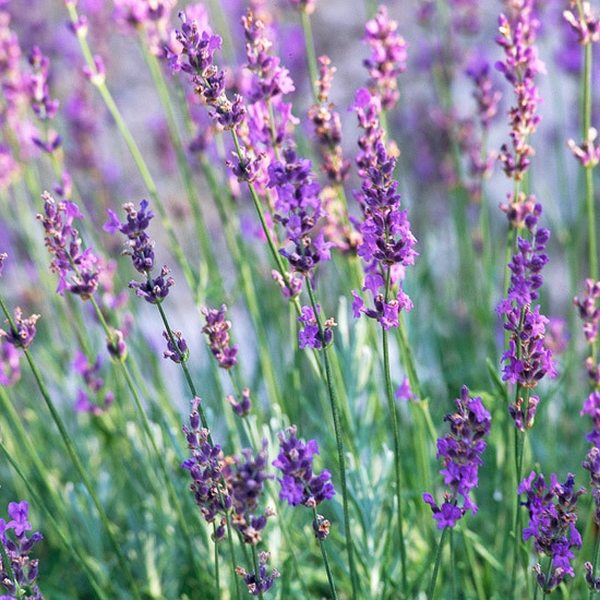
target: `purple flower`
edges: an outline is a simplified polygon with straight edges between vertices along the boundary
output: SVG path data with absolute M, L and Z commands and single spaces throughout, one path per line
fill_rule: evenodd
M 350 160 L 344 159 L 341 142 L 342 138 L 341 122 L 339 113 L 334 110 L 334 105 L 329 102 L 329 93 L 332 79 L 336 69 L 332 66 L 328 56 L 319 56 L 318 102 L 309 108 L 308 115 L 313 125 L 323 162 L 322 169 L 331 183 L 340 184 L 346 179 L 350 169 Z
M 157 277 L 150 277 L 142 282 L 132 281 L 129 283 L 129 287 L 135 290 L 137 296 L 144 299 L 151 304 L 159 304 L 169 295 L 169 290 L 175 283 L 174 279 L 168 276 L 171 270 L 166 266 L 163 266 Z
M 168 358 L 178 364 L 187 361 L 189 356 L 189 349 L 181 331 L 172 331 L 170 336 L 166 331 L 163 331 L 163 336 L 167 343 L 167 349 L 163 354 L 164 358 Z M 173 338 L 174 344 L 171 338 Z
M 388 16 L 387 7 L 380 6 L 375 17 L 366 23 L 364 42 L 369 46 L 371 54 L 369 58 L 363 61 L 370 77 L 369 86 L 373 94 L 380 97 L 383 109 L 390 109 L 395 106 L 400 96 L 397 84 L 397 77 L 406 70 L 407 56 L 407 45 L 403 37 L 397 33 L 398 24 Z
M 224 369 L 229 369 L 236 365 L 237 361 L 237 346 L 230 346 L 230 336 L 231 322 L 225 319 L 225 313 L 228 307 L 224 304 L 218 309 L 213 309 L 205 307 L 201 310 L 206 322 L 202 330 L 208 337 L 209 347 L 218 362 L 220 367 Z
M 250 391 L 247 387 L 242 390 L 242 399 L 238 402 L 233 395 L 229 395 L 226 399 L 231 406 L 233 410 L 238 416 L 243 417 L 247 416 L 250 412 L 252 405 L 250 395 Z
M 299 157 L 291 147 L 283 151 L 283 161 L 274 161 L 268 168 L 269 181 L 268 187 L 274 189 L 276 194 L 275 211 L 275 219 L 285 227 L 289 244 L 279 251 L 288 261 L 292 269 L 306 276 L 310 275 L 318 263 L 329 260 L 331 243 L 325 241 L 322 233 L 317 234 L 315 230 L 318 220 L 325 215 L 319 198 L 320 186 L 313 178 L 311 161 Z
M 281 489 L 279 496 L 291 506 L 303 505 L 309 507 L 315 507 L 325 500 L 330 500 L 335 494 L 335 490 L 331 481 L 331 474 L 327 469 L 318 474 L 313 473 L 313 464 L 314 456 L 319 453 L 319 447 L 316 440 L 305 441 L 297 437 L 297 429 L 294 425 L 279 433 L 280 450 L 278 456 L 273 462 L 273 466 L 280 470 L 283 478 L 278 479 Z
M 517 253 L 512 257 L 509 267 L 511 273 L 510 284 L 506 298 L 498 305 L 497 312 L 504 317 L 504 329 L 510 332 L 509 346 L 502 356 L 503 364 L 503 380 L 533 389 L 547 373 L 550 377 L 557 376 L 550 349 L 544 344 L 545 330 L 548 319 L 540 313 L 539 305 L 533 307 L 532 303 L 539 298 L 538 291 L 543 282 L 541 272 L 548 260 L 545 250 L 550 234 L 549 230 L 537 226 L 542 210 L 541 205 L 536 204 L 533 212 L 525 218 L 525 226 L 531 239 L 517 236 Z
M 8 254 L 6 253 L 0 253 L 0 277 L 1 277 L 3 272 L 4 264 L 8 256 Z
M 4 338 L 5 342 L 16 348 L 27 349 L 32 343 L 36 333 L 36 324 L 41 315 L 34 314 L 27 318 L 23 318 L 23 314 L 20 307 L 16 307 L 14 311 L 14 316 L 13 320 L 15 328 L 9 327 L 7 331 L 0 329 L 0 338 Z
M 445 420 L 450 424 L 450 433 L 437 440 L 437 457 L 442 460 L 444 466 L 440 472 L 444 479 L 444 483 L 450 490 L 444 493 L 444 500 L 439 507 L 431 494 L 425 493 L 422 499 L 431 506 L 434 517 L 438 524 L 438 528 L 453 527 L 460 518 L 469 510 L 476 512 L 478 508 L 470 495 L 472 489 L 478 486 L 478 469 L 483 463 L 481 457 L 486 447 L 485 437 L 489 434 L 491 426 L 491 415 L 484 407 L 480 397 L 470 397 L 468 387 L 462 386 L 460 398 L 456 400 L 457 412 L 446 416 Z M 463 499 L 462 506 L 458 506 L 459 495 Z
M 535 553 L 548 556 L 551 560 L 551 573 L 547 580 L 538 564 L 536 570 L 538 583 L 545 593 L 549 593 L 561 583 L 567 575 L 575 576 L 571 561 L 574 557 L 572 549 L 581 547 L 582 541 L 576 526 L 577 517 L 576 504 L 578 497 L 584 492 L 583 487 L 575 492 L 573 475 L 569 473 L 563 485 L 559 484 L 556 475 L 552 473 L 550 485 L 547 486 L 543 475 L 533 472 L 519 484 L 518 494 L 526 494 L 527 498 L 525 504 L 529 513 L 529 522 L 522 534 L 524 542 L 533 537 Z
M 578 310 L 580 318 L 583 322 L 583 330 L 587 341 L 590 345 L 594 343 L 598 337 L 598 333 L 600 324 L 600 281 L 595 281 L 589 277 L 585 282 L 586 289 L 583 297 L 574 299 L 574 303 Z
M 565 10 L 563 13 L 564 20 L 569 24 L 573 31 L 577 33 L 579 43 L 585 45 L 600 41 L 600 18 L 593 13 L 589 1 L 582 2 L 577 11 L 569 10 Z
M 181 466 L 190 473 L 192 480 L 191 489 L 194 499 L 206 521 L 211 524 L 219 517 L 219 525 L 216 530 L 216 543 L 225 537 L 225 515 L 231 506 L 231 499 L 223 477 L 224 459 L 221 447 L 212 443 L 208 429 L 200 428 L 200 416 L 198 410 L 201 399 L 195 397 L 191 404 L 191 411 L 189 419 L 189 426 L 183 426 L 183 432 L 186 438 L 190 452 L 190 457 L 183 462 Z
M 15 385 L 20 378 L 21 374 L 19 357 L 19 353 L 14 345 L 3 339 L 0 339 L 0 385 L 8 387 Z
M 499 18 L 499 35 L 495 41 L 504 51 L 504 60 L 496 62 L 496 67 L 513 87 L 515 95 L 515 103 L 509 112 L 511 131 L 512 151 L 506 143 L 501 147 L 500 159 L 507 176 L 521 182 L 530 162 L 530 157 L 533 153 L 533 149 L 528 142 L 529 135 L 535 131 L 540 120 L 537 110 L 540 99 L 535 80 L 535 75 L 545 72 L 545 67 L 539 58 L 535 42 L 540 23 L 535 14 L 535 0 L 518 0 L 511 4 L 512 14 L 508 16 L 501 14 Z
M 78 206 L 73 202 L 68 200 L 56 202 L 47 191 L 41 195 L 44 202 L 44 213 L 36 215 L 44 227 L 46 248 L 52 256 L 50 267 L 51 271 L 57 273 L 59 277 L 57 292 L 62 296 L 66 290 L 80 296 L 82 300 L 87 300 L 94 294 L 98 286 L 100 271 L 100 261 L 91 248 L 82 249 L 82 242 L 77 229 L 73 227 L 74 220 L 83 218 Z
M 251 448 L 244 449 L 241 456 L 234 457 L 233 461 L 226 468 L 224 473 L 231 499 L 233 512 L 232 521 L 233 526 L 240 532 L 245 543 L 256 546 L 262 539 L 262 531 L 266 526 L 268 518 L 275 514 L 268 506 L 264 512 L 259 509 L 264 490 L 264 482 L 274 477 L 266 472 L 268 463 L 267 446 L 267 441 L 263 440 L 261 449 L 255 454 Z
M 405 376 L 401 385 L 397 389 L 395 393 L 395 397 L 400 400 L 413 400 L 417 398 L 412 391 L 409 380 L 407 376 Z
M 246 15 L 242 17 L 242 22 L 246 44 L 246 54 L 247 60 L 246 67 L 252 75 L 250 83 L 246 92 L 250 102 L 254 104 L 259 101 L 267 102 L 274 97 L 291 93 L 296 89 L 287 69 L 281 66 L 279 58 L 271 54 L 272 43 L 265 35 L 265 27 L 262 21 L 256 18 L 251 8 L 247 10 Z
M 600 390 L 594 390 L 588 396 L 583 405 L 580 415 L 587 415 L 592 419 L 593 429 L 585 438 L 595 446 L 600 447 Z
M 245 109 L 240 96 L 236 95 L 232 103 L 228 98 L 225 91 L 225 74 L 213 62 L 214 52 L 222 46 L 221 38 L 206 31 L 201 32 L 197 21 L 188 22 L 185 12 L 181 11 L 179 15 L 182 21 L 181 29 L 175 31 L 175 37 L 181 46 L 176 52 L 169 48 L 165 49 L 172 71 L 182 71 L 188 74 L 196 92 L 206 104 L 210 106 L 213 110 L 211 117 L 225 129 L 235 129 L 245 118 Z
M 118 231 L 125 235 L 128 239 L 128 248 L 125 252 L 132 257 L 133 264 L 136 270 L 143 274 L 148 274 L 154 267 L 154 243 L 147 233 L 150 222 L 154 217 L 154 213 L 150 210 L 148 201 L 144 199 L 140 202 L 140 206 L 138 210 L 131 202 L 123 205 L 126 215 L 126 220 L 122 223 L 114 211 L 108 209 L 108 220 L 104 226 L 104 230 L 113 235 Z
M 34 532 L 28 538 L 25 532 L 33 530 L 29 520 L 29 504 L 25 501 L 20 502 L 10 502 L 8 506 L 8 514 L 11 520 L 7 522 L 0 518 L 0 543 L 3 547 L 2 557 L 6 556 L 10 564 L 10 570 L 0 557 L 0 593 L 5 592 L 1 597 L 6 599 L 25 597 L 34 600 L 42 600 L 42 595 L 36 583 L 38 572 L 38 561 L 29 557 L 32 548 L 43 538 L 42 533 Z M 24 597 L 23 592 L 27 593 Z
M 417 240 L 412 233 L 406 210 L 401 209 L 400 196 L 397 192 L 398 182 L 392 178 L 397 160 L 389 154 L 383 142 L 383 133 L 379 124 L 379 105 L 366 90 L 358 90 L 353 108 L 357 114 L 360 127 L 365 131 L 359 139 L 360 152 L 357 162 L 362 182 L 360 191 L 355 193 L 363 212 L 363 221 L 358 228 L 363 238 L 356 249 L 365 263 L 365 278 L 362 291 L 369 291 L 373 298 L 373 308 L 367 308 L 363 298 L 354 290 L 353 314 L 356 318 L 363 314 L 378 321 L 384 329 L 398 326 L 398 314 L 403 309 L 409 311 L 414 306 L 399 284 L 396 293 L 391 289 L 403 275 L 403 268 L 414 263 L 417 253 L 414 248 Z M 386 299 L 385 280 L 389 273 L 390 283 Z
M 87 392 L 81 389 L 78 390 L 77 399 L 75 406 L 76 412 L 86 412 L 98 416 L 104 413 L 111 405 L 114 400 L 114 394 L 110 391 L 101 392 L 104 387 L 104 381 L 99 375 L 101 364 L 99 357 L 92 364 L 83 353 L 77 352 L 72 366 L 75 372 L 79 374 L 83 379 L 87 388 Z M 96 398 L 96 401 L 90 400 L 90 394 Z
M 274 580 L 281 575 L 276 569 L 272 569 L 270 574 L 267 574 L 267 570 L 266 565 L 270 556 L 268 552 L 260 552 L 258 556 L 259 563 L 258 570 L 258 574 L 254 572 L 247 572 L 243 567 L 236 567 L 236 573 L 244 580 L 249 592 L 252 596 L 258 596 L 267 591 L 273 586 Z
M 587 137 L 582 144 L 577 145 L 575 141 L 571 139 L 568 141 L 568 145 L 574 155 L 584 168 L 595 168 L 600 162 L 600 146 L 595 146 L 595 140 L 597 139 L 598 133 L 595 128 L 590 128 L 587 133 Z
M 597 444 L 600 433 L 597 427 L 594 432 L 596 438 L 593 440 L 594 445 L 587 454 L 585 459 L 582 464 L 583 468 L 589 472 L 590 476 L 590 483 L 592 496 L 595 506 L 594 519 L 596 524 L 600 526 L 600 449 Z M 595 400 L 600 404 L 600 397 Z M 599 412 L 600 405 L 596 410 Z M 595 418 L 598 419 L 598 414 Z M 590 439 L 589 434 L 587 439 Z
M 312 308 L 308 306 L 301 306 L 301 315 L 296 319 L 301 323 L 303 327 L 298 333 L 299 348 L 303 349 L 307 347 L 319 350 L 333 342 L 333 327 L 337 325 L 333 318 L 326 319 L 322 325 L 323 331 L 323 336 L 320 332 L 316 316 Z M 320 306 L 317 304 L 317 310 L 320 315 Z

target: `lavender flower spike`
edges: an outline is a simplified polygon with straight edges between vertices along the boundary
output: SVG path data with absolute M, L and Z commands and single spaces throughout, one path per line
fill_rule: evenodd
M 549 593 L 559 585 L 568 575 L 574 578 L 575 574 L 570 562 L 574 557 L 572 549 L 581 547 L 582 539 L 576 527 L 577 518 L 576 501 L 584 491 L 583 487 L 575 492 L 574 476 L 569 474 L 563 485 L 559 483 L 555 474 L 551 474 L 551 481 L 548 487 L 543 475 L 533 472 L 519 484 L 518 493 L 527 495 L 526 505 L 530 518 L 528 526 L 523 531 L 523 541 L 533 538 L 535 553 L 547 555 L 551 560 L 550 574 L 547 578 L 538 564 L 533 568 L 537 575 L 537 582 L 545 593 Z
M 444 492 L 444 502 L 439 506 L 430 493 L 423 494 L 423 500 L 430 505 L 439 529 L 447 527 L 453 528 L 469 509 L 476 513 L 478 508 L 470 495 L 471 490 L 478 486 L 478 469 L 483 463 L 481 457 L 487 445 L 484 438 L 489 434 L 491 426 L 491 415 L 484 407 L 480 397 L 470 397 L 468 387 L 462 386 L 460 398 L 456 400 L 457 412 L 446 416 L 445 421 L 449 422 L 451 432 L 437 441 L 437 457 L 442 460 L 444 467 L 440 472 L 450 491 Z M 462 506 L 458 505 L 459 496 L 463 499 Z
M 316 440 L 305 441 L 297 437 L 297 426 L 290 426 L 285 431 L 278 434 L 280 445 L 280 452 L 272 464 L 281 471 L 283 476 L 279 481 L 281 486 L 280 499 L 286 501 L 289 505 L 294 506 L 302 504 L 309 507 L 315 507 L 325 500 L 331 499 L 335 494 L 335 490 L 331 482 L 331 474 L 327 469 L 316 475 L 313 471 L 313 460 L 315 455 L 319 453 L 319 447 Z
M 15 328 L 9 327 L 7 331 L 0 329 L 0 338 L 4 338 L 6 342 L 16 348 L 26 350 L 32 343 L 36 333 L 36 324 L 41 315 L 34 314 L 27 318 L 23 318 L 23 314 L 20 307 L 16 307 L 14 311 L 14 324 Z
M 9 502 L 8 509 L 9 521 L 0 518 L 0 543 L 4 547 L 0 559 L 0 598 L 6 599 L 17 598 L 27 598 L 33 600 L 43 600 L 43 597 L 36 583 L 38 572 L 38 560 L 29 558 L 33 548 L 43 537 L 41 533 L 35 532 L 28 536 L 25 532 L 32 531 L 32 526 L 28 520 L 29 506 L 25 500 L 20 502 Z M 10 566 L 3 563 L 4 555 L 9 560 Z
M 259 565 L 258 568 L 259 573 L 251 572 L 247 572 L 243 567 L 236 567 L 236 573 L 244 580 L 249 592 L 252 596 L 258 596 L 267 591 L 273 586 L 275 579 L 279 577 L 280 573 L 276 569 L 272 569 L 271 573 L 267 575 L 267 570 L 266 565 L 270 556 L 268 552 L 260 552 L 258 556 Z
M 225 319 L 225 314 L 227 307 L 224 303 L 218 310 L 204 307 L 201 311 L 205 318 L 206 323 L 202 330 L 208 337 L 209 345 L 211 351 L 217 360 L 220 367 L 227 370 L 231 368 L 237 364 L 237 346 L 230 346 L 230 338 L 229 331 L 231 328 L 231 322 Z

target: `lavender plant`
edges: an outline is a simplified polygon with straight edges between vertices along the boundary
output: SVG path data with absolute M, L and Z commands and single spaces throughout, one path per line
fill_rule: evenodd
M 422 0 L 416 5 L 308 1 L 180 2 L 173 0 L 70 1 L 22 5 L 6 0 L 0 4 L 0 498 L 9 508 L 0 523 L 0 595 L 4 598 L 402 598 L 585 597 L 600 592 L 600 399 L 597 219 L 599 7 L 594 2 L 522 0 L 438 3 Z

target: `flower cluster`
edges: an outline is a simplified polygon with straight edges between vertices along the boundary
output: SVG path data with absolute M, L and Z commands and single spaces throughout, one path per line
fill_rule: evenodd
M 169 276 L 170 271 L 167 266 L 163 266 L 157 277 L 152 277 L 150 273 L 153 269 L 155 260 L 153 240 L 148 235 L 147 230 L 154 214 L 150 209 L 148 200 L 142 199 L 138 210 L 131 202 L 123 205 L 126 215 L 126 220 L 121 222 L 114 211 L 108 209 L 108 220 L 104 225 L 104 230 L 113 236 L 117 231 L 128 237 L 127 248 L 124 253 L 131 256 L 134 268 L 146 277 L 142 282 L 130 281 L 129 287 L 136 290 L 136 294 L 151 304 L 160 304 L 169 295 L 169 288 L 175 284 L 173 278 Z
M 317 316 L 312 308 L 308 306 L 302 306 L 300 316 L 296 319 L 302 324 L 302 328 L 298 333 L 299 346 L 301 350 L 307 347 L 319 350 L 328 345 L 333 341 L 333 327 L 337 325 L 333 318 L 326 319 L 322 325 L 323 332 L 322 336 L 318 323 Z M 320 306 L 317 304 L 317 312 L 320 313 Z
M 285 227 L 288 245 L 279 251 L 287 259 L 293 271 L 298 272 L 305 276 L 310 276 L 318 263 L 329 260 L 331 243 L 326 242 L 322 232 L 316 233 L 317 222 L 324 214 L 319 196 L 320 186 L 313 178 L 311 161 L 300 158 L 291 147 L 283 151 L 283 161 L 274 161 L 268 168 L 269 181 L 268 186 L 276 191 L 275 219 Z
M 365 34 L 364 41 L 369 47 L 371 53 L 369 58 L 363 61 L 370 77 L 369 87 L 373 94 L 380 97 L 383 109 L 392 109 L 396 104 L 400 96 L 397 83 L 397 77 L 406 70 L 407 56 L 407 44 L 402 36 L 397 33 L 398 24 L 388 16 L 387 7 L 382 5 L 374 18 L 368 21 L 365 27 Z
M 250 412 L 252 405 L 250 395 L 250 391 L 248 388 L 244 388 L 241 393 L 242 396 L 240 401 L 237 401 L 235 397 L 232 395 L 227 396 L 226 400 L 231 406 L 236 415 L 243 417 L 247 416 Z
M 589 1 L 584 1 L 577 5 L 577 10 L 564 10 L 563 15 L 565 20 L 577 35 L 580 44 L 585 45 L 600 41 L 600 18 L 593 13 Z
M 22 308 L 16 307 L 14 311 L 13 323 L 15 327 L 9 326 L 7 331 L 0 329 L 0 338 L 4 338 L 4 341 L 14 347 L 26 350 L 32 343 L 36 333 L 36 324 L 41 315 L 34 314 L 27 318 L 23 318 Z
M 79 374 L 83 379 L 87 389 L 87 392 L 82 389 L 78 390 L 75 410 L 79 412 L 86 412 L 96 416 L 103 414 L 110 406 L 114 400 L 114 393 L 110 391 L 105 391 L 100 399 L 100 393 L 104 387 L 104 380 L 98 375 L 102 364 L 99 357 L 92 364 L 82 352 L 77 352 L 72 366 L 75 372 Z M 90 393 L 97 397 L 100 402 L 94 402 L 90 400 Z
M 585 294 L 582 298 L 576 297 L 574 303 L 578 310 L 579 315 L 583 323 L 583 331 L 588 344 L 592 344 L 597 340 L 600 324 L 600 281 L 595 281 L 589 277 L 585 282 Z
M 529 522 L 522 534 L 524 542 L 533 537 L 534 543 L 534 551 L 538 554 L 548 556 L 551 560 L 549 576 L 544 575 L 539 564 L 534 567 L 538 583 L 545 593 L 549 593 L 559 585 L 567 575 L 574 576 L 575 574 L 570 562 L 574 557 L 572 549 L 581 547 L 582 539 L 576 527 L 577 516 L 576 509 L 577 498 L 585 491 L 583 489 L 575 490 L 574 476 L 570 473 L 563 484 L 559 483 L 555 474 L 551 475 L 550 486 L 547 485 L 543 475 L 533 472 L 521 482 L 518 489 L 518 494 L 526 494 L 527 498 L 525 505 L 529 513 Z
M 50 121 L 56 116 L 59 106 L 59 101 L 50 97 L 48 82 L 49 72 L 49 60 L 36 45 L 30 53 L 28 59 L 32 69 L 29 75 L 27 89 L 32 108 L 38 118 L 44 123 Z M 48 129 L 47 135 L 47 139 L 43 140 L 36 135 L 33 136 L 32 141 L 41 149 L 46 153 L 50 154 L 57 150 L 61 145 L 61 140 L 59 135 L 55 131 Z
M 200 426 L 200 417 L 198 409 L 201 399 L 196 397 L 192 400 L 189 421 L 189 426 L 183 426 L 183 432 L 187 441 L 191 456 L 182 463 L 182 468 L 189 471 L 192 481 L 190 488 L 195 500 L 204 518 L 208 523 L 213 523 L 219 516 L 219 522 L 216 528 L 215 542 L 222 540 L 225 536 L 226 512 L 231 508 L 231 501 L 223 476 L 223 471 L 225 464 L 223 454 L 220 446 L 211 442 L 209 430 Z
M 263 22 L 256 18 L 252 10 L 248 9 L 247 13 L 242 19 L 246 44 L 246 54 L 247 60 L 246 67 L 251 74 L 250 82 L 247 87 L 246 94 L 250 102 L 254 104 L 259 101 L 268 101 L 272 98 L 293 92 L 295 87 L 287 69 L 281 66 L 279 58 L 270 53 L 272 42 L 267 38 L 264 32 L 265 27 Z
M 390 288 L 403 276 L 404 267 L 414 264 L 417 253 L 414 248 L 417 240 L 412 233 L 406 210 L 401 210 L 398 182 L 392 179 L 397 160 L 390 155 L 381 138 L 375 112 L 375 123 L 371 123 L 371 115 L 376 109 L 367 90 L 359 90 L 354 107 L 358 115 L 360 126 L 366 125 L 365 134 L 360 140 L 361 150 L 359 167 L 362 180 L 361 189 L 355 194 L 363 210 L 363 221 L 359 227 L 362 238 L 357 251 L 364 261 L 366 275 L 362 291 L 369 291 L 373 298 L 373 308 L 366 308 L 362 297 L 354 291 L 353 311 L 356 318 L 363 314 L 378 321 L 384 329 L 398 326 L 398 317 L 401 310 L 412 310 L 412 303 L 400 284 L 396 293 L 390 297 Z
M 334 110 L 334 106 L 329 100 L 329 93 L 332 79 L 336 69 L 332 67 L 329 57 L 322 55 L 319 59 L 319 79 L 317 83 L 318 91 L 318 102 L 309 109 L 308 115 L 313 125 L 323 162 L 322 168 L 330 182 L 340 184 L 346 179 L 350 168 L 350 160 L 344 159 L 341 141 L 342 136 L 340 114 Z
M 28 536 L 25 532 L 33 530 L 29 520 L 29 504 L 25 501 L 20 502 L 9 502 L 8 509 L 9 521 L 0 518 L 0 543 L 4 547 L 0 559 L 0 592 L 5 591 L 1 598 L 25 598 L 33 600 L 42 600 L 43 597 L 36 583 L 38 572 L 38 560 L 29 558 L 33 548 L 43 537 L 41 533 L 35 532 Z M 8 559 L 10 564 L 4 564 L 4 556 Z
M 534 150 L 528 142 L 528 136 L 535 131 L 540 120 L 537 110 L 540 99 L 535 79 L 536 75 L 545 71 L 544 65 L 539 58 L 535 42 L 540 23 L 534 8 L 535 0 L 517 0 L 511 3 L 512 15 L 508 16 L 501 14 L 499 18 L 499 35 L 496 39 L 497 44 L 504 50 L 504 60 L 496 63 L 496 67 L 513 87 L 516 99 L 514 106 L 509 111 L 511 128 L 512 152 L 505 143 L 501 148 L 500 159 L 506 174 L 517 181 L 521 181 L 530 163 Z
M 205 318 L 205 324 L 201 331 L 208 336 L 209 347 L 214 356 L 222 369 L 231 369 L 237 362 L 237 355 L 238 349 L 236 345 L 230 347 L 230 336 L 231 322 L 225 319 L 225 313 L 228 307 L 224 304 L 218 309 L 212 309 L 205 306 L 201 311 Z
M 544 343 L 545 329 L 548 319 L 540 313 L 539 304 L 532 308 L 532 304 L 539 296 L 538 291 L 543 282 L 541 272 L 548 259 L 545 248 L 550 236 L 549 230 L 537 227 L 542 211 L 541 205 L 536 204 L 533 211 L 524 219 L 525 226 L 532 240 L 517 236 L 517 251 L 509 264 L 511 275 L 507 297 L 497 306 L 497 312 L 505 318 L 504 327 L 510 334 L 509 347 L 503 355 L 503 380 L 528 388 L 534 388 L 546 374 L 553 378 L 556 374 L 551 352 Z
M 241 456 L 236 456 L 227 466 L 224 473 L 231 499 L 233 512 L 232 519 L 232 524 L 240 533 L 245 543 L 256 546 L 262 538 L 262 531 L 266 526 L 268 518 L 276 514 L 268 506 L 264 512 L 260 511 L 259 503 L 263 495 L 265 481 L 274 477 L 265 473 L 268 465 L 267 441 L 263 440 L 261 449 L 255 454 L 251 448 L 244 449 Z
M 14 385 L 19 381 L 21 374 L 19 357 L 19 353 L 14 345 L 3 339 L 0 339 L 0 386 L 10 387 Z M 0 338 L 4 337 L 0 332 Z
M 249 593 L 253 596 L 258 596 L 268 591 L 273 586 L 275 579 L 279 577 L 280 573 L 276 569 L 272 569 L 268 575 L 266 565 L 270 557 L 269 552 L 260 552 L 258 555 L 258 573 L 246 571 L 243 567 L 236 567 L 236 572 L 244 581 L 247 587 Z
M 163 354 L 164 358 L 168 358 L 177 364 L 187 361 L 189 356 L 189 349 L 181 331 L 173 331 L 169 334 L 167 331 L 163 331 L 163 337 L 165 338 L 167 345 L 167 349 Z
M 319 447 L 316 440 L 305 441 L 297 437 L 297 429 L 294 425 L 277 435 L 280 443 L 279 454 L 272 464 L 281 471 L 283 477 L 278 480 L 281 487 L 279 497 L 291 506 L 303 505 L 309 507 L 315 507 L 325 500 L 331 499 L 335 494 L 335 490 L 331 481 L 331 473 L 325 469 L 318 475 L 313 472 L 313 464 L 314 456 L 319 453 Z
M 83 217 L 78 207 L 74 202 L 67 200 L 57 202 L 47 191 L 41 195 L 44 202 L 44 213 L 36 215 L 44 227 L 46 247 L 53 257 L 50 265 L 51 271 L 57 273 L 59 277 L 57 292 L 62 295 L 67 291 L 80 296 L 82 300 L 87 300 L 94 294 L 98 286 L 100 269 L 99 260 L 90 247 L 82 251 L 82 241 L 77 230 L 73 225 L 74 221 Z
M 587 137 L 582 144 L 577 145 L 575 141 L 571 139 L 568 141 L 568 145 L 573 154 L 584 168 L 595 168 L 600 162 L 600 146 L 596 146 L 595 144 L 598 134 L 597 130 L 592 127 L 588 129 Z
M 244 120 L 245 110 L 241 96 L 235 95 L 233 102 L 228 99 L 225 90 L 225 73 L 213 63 L 214 52 L 222 46 L 222 38 L 205 31 L 201 32 L 197 21 L 188 22 L 185 12 L 181 11 L 179 15 L 182 22 L 180 30 L 175 31 L 175 36 L 180 45 L 177 53 L 167 47 L 166 51 L 172 71 L 182 71 L 189 74 L 195 90 L 203 102 L 214 109 L 211 115 L 223 129 L 234 129 Z
M 486 447 L 485 437 L 489 434 L 491 426 L 491 416 L 484 406 L 480 397 L 470 397 L 468 387 L 462 386 L 460 398 L 456 400 L 457 412 L 448 415 L 444 418 L 450 425 L 450 433 L 437 440 L 437 457 L 442 460 L 444 467 L 440 472 L 449 491 L 444 493 L 444 501 L 440 507 L 430 493 L 423 494 L 423 500 L 430 505 L 439 529 L 454 527 L 467 510 L 476 512 L 478 508 L 470 495 L 472 489 L 478 486 L 478 471 L 483 462 L 481 457 Z M 458 495 L 463 498 L 462 506 L 458 506 Z

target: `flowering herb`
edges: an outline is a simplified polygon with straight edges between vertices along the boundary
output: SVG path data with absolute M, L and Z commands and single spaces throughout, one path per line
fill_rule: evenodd
M 460 398 L 456 400 L 457 412 L 448 415 L 444 418 L 450 425 L 450 433 L 437 440 L 437 457 L 442 460 L 444 467 L 440 472 L 449 491 L 445 492 L 443 503 L 439 506 L 430 493 L 423 494 L 423 499 L 431 508 L 439 529 L 453 528 L 469 509 L 475 513 L 479 509 L 471 496 L 472 489 L 478 486 L 478 471 L 483 462 L 481 457 L 487 445 L 485 439 L 489 434 L 491 426 L 491 415 L 484 407 L 480 397 L 470 397 L 468 387 L 462 386 Z M 458 505 L 460 497 L 462 498 L 462 505 Z

